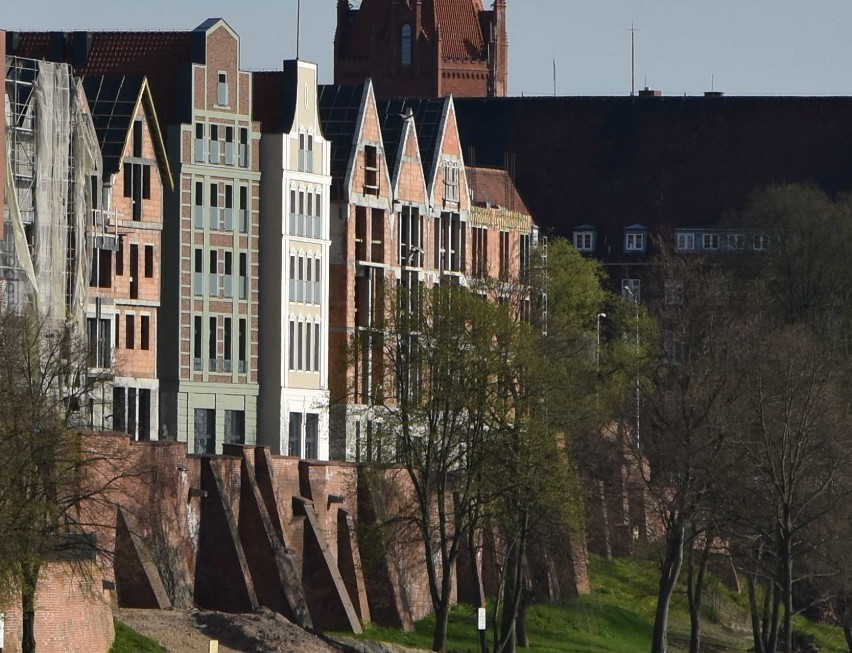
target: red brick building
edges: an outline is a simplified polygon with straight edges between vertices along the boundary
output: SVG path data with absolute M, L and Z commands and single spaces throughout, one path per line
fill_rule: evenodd
M 336 84 L 358 84 L 368 77 L 372 78 L 377 97 L 440 97 L 450 94 L 459 97 L 504 97 L 507 93 L 508 44 L 506 26 L 506 0 L 494 0 L 492 10 L 484 10 L 482 0 L 363 0 L 358 8 L 350 8 L 349 0 L 338 0 L 338 14 L 334 48 L 335 53 L 334 76 Z

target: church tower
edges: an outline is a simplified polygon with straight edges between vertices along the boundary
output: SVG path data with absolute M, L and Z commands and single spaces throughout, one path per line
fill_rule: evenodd
M 508 42 L 506 26 L 506 0 L 493 0 L 492 10 L 483 10 L 482 0 L 362 0 L 358 8 L 350 7 L 351 0 L 338 0 L 334 53 L 334 76 L 336 84 L 358 84 L 368 77 L 372 78 L 377 97 L 439 97 L 451 94 L 457 97 L 506 96 L 508 84 Z

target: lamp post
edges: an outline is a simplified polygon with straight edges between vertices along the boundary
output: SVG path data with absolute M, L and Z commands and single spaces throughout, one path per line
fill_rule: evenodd
M 631 298 L 635 307 L 635 321 L 636 329 L 635 338 L 637 361 L 638 361 L 640 350 L 639 311 L 639 303 L 638 298 L 628 284 L 623 284 L 622 288 Z M 638 447 L 639 443 L 640 423 L 640 386 L 638 369 L 635 376 L 635 391 L 636 407 L 635 422 L 634 445 Z
M 601 312 L 597 314 L 596 319 L 596 327 L 597 335 L 595 357 L 596 366 L 596 370 L 599 371 L 600 359 L 601 328 L 601 319 L 606 318 L 606 313 Z

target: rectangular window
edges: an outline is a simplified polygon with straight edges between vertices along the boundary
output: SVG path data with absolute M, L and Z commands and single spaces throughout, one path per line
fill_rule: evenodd
M 290 193 L 289 218 L 289 227 L 288 234 L 292 236 L 297 235 L 296 231 L 297 227 L 297 191 L 291 188 Z
M 211 183 L 209 188 L 210 210 L 209 227 L 214 230 L 219 230 L 219 225 L 220 217 L 218 205 L 218 183 Z
M 248 150 L 248 129 L 244 128 L 240 128 L 239 160 L 241 167 L 248 167 L 248 159 L 249 155 Z
M 499 231 L 499 279 L 502 281 L 509 281 L 510 252 L 510 234 L 506 231 Z
M 233 230 L 233 186 L 230 184 L 225 184 L 225 204 L 223 212 L 224 216 L 224 230 L 229 232 Z
M 194 453 L 199 454 L 214 454 L 216 450 L 215 425 L 216 418 L 215 409 L 196 408 L 194 411 Z
M 120 432 L 126 432 L 126 395 L 125 388 L 119 387 L 113 387 L 113 430 Z
M 310 413 L 306 415 L 305 428 L 305 459 L 316 459 L 318 455 L 319 418 L 319 414 L 312 414 Z
M 220 164 L 219 138 L 219 129 L 218 125 L 210 125 L 210 141 L 209 162 L 212 164 Z
M 224 444 L 245 444 L 245 412 L 240 410 L 225 410 L 225 423 Z
M 314 224 L 313 237 L 317 239 L 322 239 L 322 218 L 321 201 L 322 201 L 320 193 L 316 193 L 314 205 Z
M 729 234 L 727 237 L 727 246 L 728 250 L 741 251 L 745 249 L 745 238 L 744 234 Z
M 96 368 L 106 368 L 110 367 L 111 361 L 111 345 L 110 341 L 111 331 L 110 321 L 106 319 L 87 318 L 87 329 L 88 351 L 89 352 L 88 363 L 89 367 Z
M 356 219 L 355 242 L 355 256 L 356 260 L 363 261 L 367 261 L 367 249 L 366 245 L 367 235 L 367 208 L 360 206 L 356 206 Z
M 573 233 L 573 241 L 575 249 L 582 252 L 590 252 L 594 250 L 594 232 L 588 231 L 582 231 Z
M 399 264 L 402 266 L 418 268 L 422 267 L 423 263 L 422 232 L 422 219 L 417 208 L 404 205 L 400 211 L 399 222 L 400 243 L 399 254 Z
M 230 166 L 234 165 L 234 128 L 228 125 L 225 129 L 225 164 Z
M 224 372 L 232 372 L 232 318 L 226 317 L 224 320 L 224 337 L 223 341 L 224 347 Z
M 766 251 L 768 248 L 768 236 L 764 234 L 758 234 L 753 237 L 753 249 L 756 251 Z
M 313 173 L 313 136 L 309 134 L 301 133 L 299 135 L 299 157 L 298 161 L 299 171 Z
M 233 254 L 229 251 L 224 251 L 224 265 L 225 269 L 223 283 L 224 296 L 231 299 L 233 295 L 232 290 L 232 262 Z
M 154 247 L 151 245 L 145 245 L 144 276 L 147 278 L 153 278 L 154 274 Z
M 217 250 L 211 250 L 209 253 L 209 282 L 208 290 L 211 297 L 218 297 L 219 293 L 218 274 L 218 254 Z
M 300 322 L 297 322 L 297 336 L 296 340 L 297 346 L 296 345 L 297 353 L 297 369 L 301 371 L 305 369 L 304 367 L 303 350 L 304 336 L 303 338 L 304 323 Z
M 296 370 L 295 363 L 296 359 L 295 356 L 296 342 L 295 332 L 295 320 L 289 320 L 288 357 L 288 370 Z
M 240 253 L 239 258 L 239 299 L 247 299 L 247 253 Z
M 371 261 L 380 263 L 384 262 L 384 240 L 385 236 L 384 213 L 381 209 L 371 209 Z
M 709 234 L 703 234 L 703 249 L 708 250 L 715 250 L 719 249 L 720 243 L 720 238 L 719 234 L 707 233 Z
M 131 244 L 130 249 L 130 299 L 138 299 L 139 295 L 139 248 L 138 244 Z
M 218 106 L 223 107 L 228 107 L 228 92 L 227 73 L 223 71 L 218 72 L 217 101 Z
M 143 163 L 142 170 L 142 199 L 151 199 L 151 166 Z
M 530 278 L 530 257 L 531 241 L 532 239 L 530 234 L 520 234 L 519 239 L 519 276 L 522 283 L 528 283 Z
M 319 373 L 320 369 L 320 324 L 315 322 L 314 327 L 314 371 Z
M 135 316 L 131 314 L 126 316 L 126 332 L 125 345 L 126 349 L 135 349 Z
M 306 322 L 305 327 L 305 371 L 313 371 L 312 361 L 312 352 L 313 354 L 312 341 L 313 331 L 312 324 Z
M 247 327 L 246 319 L 240 317 L 239 322 L 238 345 L 238 350 L 239 372 L 244 373 L 247 371 L 247 360 L 246 355 L 247 347 L 246 336 L 247 338 L 246 325 Z
M 676 237 L 676 249 L 682 251 L 690 251 L 695 249 L 695 233 L 678 233 Z
M 472 275 L 476 278 L 485 278 L 488 274 L 487 251 L 487 228 L 483 227 L 473 227 L 471 231 L 472 239 Z
M 247 233 L 248 229 L 248 188 L 245 186 L 241 186 L 239 190 L 239 231 L 242 233 Z
M 118 238 L 118 246 L 115 257 L 116 258 L 115 265 L 115 272 L 116 276 L 123 276 L 124 272 L 124 239 L 121 235 Z
M 364 185 L 364 194 L 375 195 L 379 195 L 379 179 L 378 156 L 378 147 L 370 145 L 365 145 L 364 152 L 364 164 L 365 168 Z
M 196 229 L 203 229 L 204 225 L 203 204 L 203 182 L 195 182 L 194 207 L 193 205 L 194 217 L 194 225 Z
M 141 119 L 136 119 L 133 124 L 132 147 L 133 157 L 138 158 L 142 158 L 143 154 L 143 124 Z
M 204 123 L 196 123 L 195 128 L 195 147 L 194 154 L 195 162 L 200 163 L 204 163 L 204 151 L 205 131 L 205 127 Z
M 143 350 L 149 350 L 150 340 L 150 316 L 146 315 L 140 315 L 140 348 Z
M 193 346 L 194 370 L 197 371 L 202 371 L 202 344 L 203 340 L 202 327 L 202 316 L 194 316 L 194 323 Z
M 632 252 L 640 252 L 645 250 L 645 233 L 627 233 L 625 236 L 625 251 Z
M 296 301 L 298 279 L 297 278 L 296 265 L 297 267 L 296 261 L 297 257 L 295 254 L 291 254 L 289 258 L 289 301 Z
M 321 274 L 321 259 L 317 257 L 314 261 L 314 302 L 319 305 L 322 301 Z
M 444 201 L 456 203 L 459 201 L 459 166 L 453 162 L 447 162 L 444 168 Z
M 302 423 L 302 413 L 291 412 L 289 416 L 289 422 L 288 455 L 295 457 L 301 457 Z
M 210 317 L 209 320 L 208 345 L 208 351 L 209 367 L 210 371 L 216 371 L 217 367 L 217 317 Z
M 193 289 L 194 295 L 199 296 L 203 295 L 203 250 L 199 248 L 200 249 L 195 249 L 194 258 L 194 270 Z

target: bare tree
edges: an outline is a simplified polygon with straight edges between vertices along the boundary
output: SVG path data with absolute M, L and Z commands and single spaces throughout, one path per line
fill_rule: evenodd
M 35 314 L 21 315 L 5 312 L 0 315 L 0 397 L 0 460 L 0 530 L 3 534 L 0 554 L 0 579 L 18 590 L 23 610 L 23 652 L 35 652 L 35 596 L 40 569 L 47 559 L 71 560 L 93 556 L 96 548 L 90 535 L 84 532 L 75 518 L 75 508 L 84 497 L 87 456 L 77 435 L 71 428 L 78 420 L 81 403 L 91 390 L 105 379 L 88 375 L 88 346 L 72 326 Z

